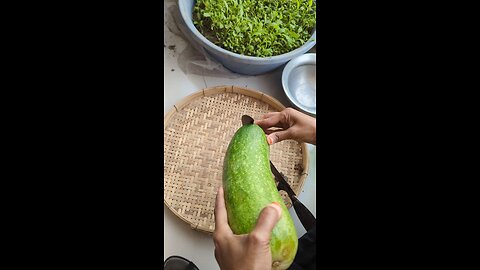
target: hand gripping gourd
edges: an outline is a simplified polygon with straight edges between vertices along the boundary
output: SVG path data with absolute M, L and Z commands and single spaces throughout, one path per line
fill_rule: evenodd
M 246 121 L 246 118 L 242 118 L 244 124 L 233 136 L 227 150 L 224 162 L 223 181 L 225 201 L 229 224 L 234 234 L 248 234 L 254 229 L 258 217 L 263 208 L 273 202 L 279 203 L 282 209 L 282 216 L 272 231 L 270 243 L 272 258 L 272 269 L 277 270 L 287 269 L 293 261 L 297 251 L 298 241 L 293 221 L 276 187 L 270 167 L 269 154 L 269 148 L 264 131 L 252 121 Z

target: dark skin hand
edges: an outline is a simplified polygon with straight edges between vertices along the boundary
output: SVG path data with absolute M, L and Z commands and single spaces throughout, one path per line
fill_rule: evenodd
M 301 142 L 309 143 L 315 145 L 316 145 L 316 119 L 291 108 L 287 108 L 280 112 L 274 112 L 266 114 L 259 120 L 255 120 L 255 124 L 259 125 L 263 129 L 267 135 L 267 140 L 270 145 L 284 140 L 291 139 Z
M 270 239 L 272 230 L 281 217 L 282 210 L 278 203 L 273 203 L 265 207 L 259 215 L 256 226 L 250 234 L 239 235 L 235 235 L 232 231 L 228 223 L 227 212 L 225 206 L 223 187 L 220 187 L 217 194 L 215 209 L 215 230 L 213 236 L 215 247 L 215 257 L 219 265 L 222 270 L 271 270 L 272 266 L 272 262 L 270 246 Z

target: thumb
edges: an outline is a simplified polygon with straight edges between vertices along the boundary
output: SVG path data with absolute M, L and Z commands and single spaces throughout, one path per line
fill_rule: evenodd
M 285 130 L 274 132 L 268 135 L 267 140 L 270 145 L 274 145 L 273 144 L 290 138 L 291 133 L 289 129 Z
M 254 229 L 251 234 L 257 236 L 257 240 L 268 242 L 270 238 L 273 229 L 280 219 L 282 214 L 282 210 L 280 206 L 277 202 L 273 202 L 273 203 L 264 208 L 260 214 L 258 218 L 257 223 Z

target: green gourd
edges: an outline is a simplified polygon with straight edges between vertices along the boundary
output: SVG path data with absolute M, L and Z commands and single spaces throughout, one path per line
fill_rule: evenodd
M 257 124 L 245 124 L 233 136 L 227 150 L 224 162 L 223 181 L 225 202 L 227 211 L 229 225 L 235 234 L 248 234 L 254 229 L 259 215 L 263 208 L 273 202 L 278 202 L 282 209 L 282 217 L 273 229 L 270 242 L 272 257 L 272 269 L 277 270 L 287 269 L 294 260 L 298 246 L 298 240 L 293 221 L 276 187 L 269 163 L 269 148 L 265 133 Z

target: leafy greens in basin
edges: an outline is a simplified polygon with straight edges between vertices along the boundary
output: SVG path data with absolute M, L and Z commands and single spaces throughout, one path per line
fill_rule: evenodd
M 193 16 L 193 21 L 198 30 L 209 40 L 218 46 L 235 53 L 249 56 L 266 57 L 287 53 L 305 44 L 310 38 L 316 23 L 316 1 L 310 0 L 197 0 L 194 7 Z

